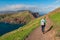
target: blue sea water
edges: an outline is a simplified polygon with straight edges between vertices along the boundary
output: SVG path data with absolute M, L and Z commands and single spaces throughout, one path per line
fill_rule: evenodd
M 19 28 L 20 27 L 24 25 L 22 24 L 12 24 L 8 23 L 0 22 L 0 36 L 2 36 L 4 34 L 14 30 Z

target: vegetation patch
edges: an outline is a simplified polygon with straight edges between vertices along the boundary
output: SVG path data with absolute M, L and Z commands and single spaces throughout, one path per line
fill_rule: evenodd
M 54 28 L 56 31 L 56 36 L 60 37 L 60 12 L 50 15 L 50 17 L 54 24 Z
M 37 19 L 33 20 L 26 25 L 20 28 L 15 30 L 15 31 L 10 32 L 0 37 L 0 40 L 23 40 L 27 37 L 28 37 L 29 34 L 36 28 L 40 26 L 40 19 L 42 18 L 35 18 Z

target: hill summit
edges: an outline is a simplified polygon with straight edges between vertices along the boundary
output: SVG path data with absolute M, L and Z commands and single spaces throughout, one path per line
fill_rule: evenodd
M 11 23 L 20 23 L 25 24 L 34 19 L 38 17 L 39 17 L 39 13 L 35 13 L 27 10 L 23 11 L 20 11 L 19 13 L 19 11 L 11 13 L 10 12 L 2 15 L 0 15 L 0 22 L 4 22 Z M 9 15 L 9 13 L 10 13 L 10 14 Z
M 55 13 L 60 12 L 60 7 L 58 8 L 57 8 L 54 10 L 49 13 Z

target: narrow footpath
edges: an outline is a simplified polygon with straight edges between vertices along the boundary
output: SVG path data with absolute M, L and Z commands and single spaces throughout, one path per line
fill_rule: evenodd
M 46 16 L 46 19 L 47 23 L 45 29 L 46 33 L 44 34 L 42 33 L 41 28 L 41 27 L 36 28 L 31 34 L 30 32 L 30 35 L 24 40 L 55 40 L 55 31 L 52 29 L 53 27 L 52 23 L 48 16 Z

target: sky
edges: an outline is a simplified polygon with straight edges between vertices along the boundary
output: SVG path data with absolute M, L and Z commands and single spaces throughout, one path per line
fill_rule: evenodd
M 34 10 L 35 11 L 47 13 L 59 7 L 60 7 L 60 0 L 0 0 L 0 11 L 13 10 L 23 10 L 21 9 L 28 10 Z

